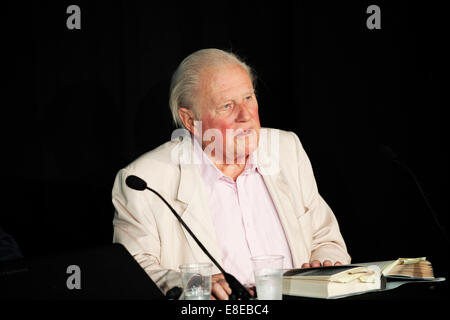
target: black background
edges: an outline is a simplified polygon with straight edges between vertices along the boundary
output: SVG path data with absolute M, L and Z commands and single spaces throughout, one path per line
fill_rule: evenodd
M 143 153 L 169 140 L 173 127 L 168 105 L 169 80 L 178 63 L 187 55 L 201 48 L 215 47 L 236 52 L 255 69 L 258 77 L 257 91 L 262 126 L 294 131 L 299 136 L 312 162 L 320 192 L 334 211 L 354 262 L 426 256 L 433 262 L 438 276 L 447 274 L 448 249 L 412 179 L 402 168 L 380 154 L 379 144 L 389 145 L 417 175 L 442 224 L 448 226 L 448 121 L 444 114 L 448 91 L 444 91 L 444 65 L 449 56 L 446 51 L 445 11 L 436 4 L 401 1 L 390 2 L 248 1 L 193 2 L 151 1 L 92 1 L 10 2 L 1 9 L 7 13 L 1 21 L 2 60 L 1 185 L 0 225 L 17 240 L 25 256 L 30 256 L 112 242 L 111 188 L 117 171 Z M 66 9 L 72 3 L 81 7 L 81 30 L 68 30 Z M 372 3 L 381 7 L 381 30 L 368 30 L 366 9 Z

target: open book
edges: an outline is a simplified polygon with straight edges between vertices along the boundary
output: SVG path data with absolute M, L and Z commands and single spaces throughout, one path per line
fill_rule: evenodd
M 293 269 L 284 273 L 283 278 L 283 294 L 288 295 L 301 296 L 319 298 L 332 298 L 345 295 L 354 294 L 381 289 L 381 283 L 379 270 L 364 266 L 356 266 L 349 265 L 345 266 L 336 266 L 302 269 Z
M 374 290 L 385 289 L 392 289 L 400 285 L 409 281 L 444 281 L 446 278 L 435 278 L 433 272 L 432 264 L 423 257 L 419 258 L 400 258 L 396 260 L 372 262 L 330 267 L 326 267 L 303 269 L 292 269 L 284 273 L 283 280 L 283 294 L 319 298 L 337 298 L 350 295 L 359 294 Z M 384 279 L 396 281 L 391 283 L 386 284 Z

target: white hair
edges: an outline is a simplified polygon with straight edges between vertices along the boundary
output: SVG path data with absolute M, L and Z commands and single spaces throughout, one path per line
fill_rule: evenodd
M 184 59 L 177 68 L 174 73 L 171 80 L 169 101 L 169 105 L 175 125 L 178 127 L 185 127 L 179 116 L 178 109 L 182 107 L 192 110 L 196 118 L 200 120 L 200 115 L 196 107 L 194 100 L 194 96 L 197 88 L 200 82 L 200 74 L 205 68 L 227 64 L 235 64 L 241 66 L 248 74 L 255 87 L 255 77 L 251 68 L 236 55 L 230 52 L 212 48 L 199 50 L 191 54 Z

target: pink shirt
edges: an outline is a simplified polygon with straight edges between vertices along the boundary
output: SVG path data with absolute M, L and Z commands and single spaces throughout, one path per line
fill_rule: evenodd
M 199 164 L 199 170 L 205 184 L 212 214 L 217 240 L 222 253 L 222 267 L 237 278 L 243 284 L 254 284 L 254 279 L 251 260 L 251 256 L 277 254 L 284 256 L 284 269 L 292 269 L 292 259 L 290 249 L 276 209 L 262 177 L 256 165 L 252 155 L 247 163 L 245 169 L 235 181 L 221 172 L 202 151 L 203 163 Z

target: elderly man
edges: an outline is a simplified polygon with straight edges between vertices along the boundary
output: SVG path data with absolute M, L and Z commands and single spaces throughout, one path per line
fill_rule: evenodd
M 284 255 L 284 268 L 312 267 L 347 264 L 350 260 L 334 214 L 318 192 L 310 162 L 297 136 L 291 132 L 261 128 L 251 69 L 234 54 L 216 49 L 205 49 L 193 53 L 182 61 L 172 78 L 169 103 L 175 121 L 188 134 L 182 139 L 174 139 L 143 155 L 118 173 L 112 192 L 113 202 L 116 209 L 114 220 L 114 241 L 123 244 L 154 280 L 165 270 L 176 272 L 180 264 L 210 261 L 207 257 L 157 196 L 149 192 L 139 192 L 126 187 L 125 180 L 128 175 L 138 175 L 171 204 L 208 250 L 227 272 L 232 274 L 242 283 L 249 286 L 254 282 L 250 256 L 269 254 Z M 213 277 L 212 298 L 227 299 L 231 291 L 223 276 L 215 268 Z

